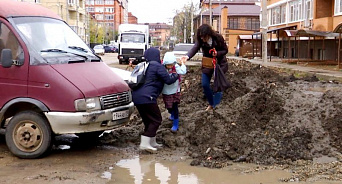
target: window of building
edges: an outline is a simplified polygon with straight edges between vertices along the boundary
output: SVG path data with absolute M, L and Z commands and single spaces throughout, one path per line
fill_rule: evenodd
M 105 4 L 108 5 L 114 5 L 114 0 L 105 0 Z
M 75 1 L 77 0 L 68 0 L 68 4 L 71 5 L 73 5 L 77 3 Z
M 105 19 L 108 20 L 113 20 L 114 18 L 114 16 L 112 15 L 105 15 Z
M 106 7 L 105 10 L 105 12 L 112 13 L 114 13 L 114 7 Z
M 305 0 L 305 8 L 304 6 L 305 18 L 307 19 L 311 19 L 313 18 L 312 11 L 312 0 Z
M 260 22 L 259 18 L 247 18 L 246 25 L 247 30 L 259 30 L 260 28 Z
M 286 22 L 286 4 L 282 4 L 282 5 L 272 8 L 268 10 L 269 16 L 269 24 L 272 25 L 284 23 Z
M 97 20 L 103 20 L 103 14 L 97 14 L 95 15 L 96 19 Z
M 103 5 L 104 4 L 103 0 L 96 0 L 95 4 L 98 5 Z
M 104 12 L 104 8 L 102 7 L 96 7 L 95 10 L 95 12 L 99 13 L 103 13 Z
M 86 3 L 86 5 L 94 5 L 95 3 L 95 1 L 93 0 L 87 0 Z
M 114 25 L 114 23 L 106 23 L 106 26 L 109 27 L 113 27 Z
M 95 8 L 93 7 L 88 7 L 86 8 L 87 12 L 94 12 L 95 10 Z
M 335 6 L 334 4 L 335 10 L 335 14 L 342 14 L 342 0 L 335 0 Z
M 307 17 L 310 18 L 312 18 L 312 5 L 311 5 L 312 0 L 297 0 L 289 2 L 289 21 L 291 22 L 298 21 L 302 20 Z M 303 6 L 303 4 L 305 1 L 305 6 Z
M 238 19 L 240 18 L 234 17 L 230 18 L 229 17 L 228 24 L 228 29 L 238 29 L 239 28 L 238 21 L 239 23 Z

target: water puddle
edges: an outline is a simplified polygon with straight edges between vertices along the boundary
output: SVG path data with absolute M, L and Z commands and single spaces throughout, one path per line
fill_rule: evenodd
M 108 182 L 109 184 L 113 183 L 118 184 L 195 184 L 245 184 L 249 183 L 258 184 L 260 183 L 265 184 L 285 184 L 278 179 L 283 178 L 287 178 L 291 176 L 291 174 L 285 171 L 280 170 L 262 171 L 250 173 L 243 173 L 240 171 L 251 166 L 247 164 L 237 164 L 225 169 L 211 169 L 203 167 L 195 167 L 191 166 L 186 162 L 179 162 L 157 161 L 150 158 L 145 158 L 134 157 L 136 158 L 119 161 L 113 169 L 105 172 L 112 172 L 111 178 Z

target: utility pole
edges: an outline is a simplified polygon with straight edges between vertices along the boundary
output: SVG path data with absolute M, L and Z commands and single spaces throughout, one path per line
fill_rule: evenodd
M 75 1 L 76 11 L 76 33 L 79 34 L 79 5 L 80 5 L 78 0 Z
M 186 34 L 187 20 L 186 16 L 187 17 L 186 12 L 185 11 L 184 16 L 185 16 L 184 27 L 184 36 L 183 40 L 185 40 L 182 42 L 186 43 Z
M 102 22 L 103 20 L 102 27 L 104 30 L 103 29 L 104 34 L 103 35 L 103 39 L 102 44 L 105 44 L 105 39 L 107 34 L 106 31 L 107 33 L 105 18 L 105 0 L 103 2 L 103 18 Z
M 191 4 L 191 10 L 190 8 L 191 14 L 191 43 L 193 43 L 193 42 L 194 38 L 193 40 L 194 35 L 193 24 L 193 10 L 194 12 L 193 5 L 193 1 Z
M 209 19 L 210 25 L 211 27 L 212 25 L 212 0 L 209 0 L 209 15 L 210 13 L 209 17 L 210 21 Z
M 263 62 L 267 62 L 267 31 L 268 27 L 267 16 L 267 0 L 262 0 L 262 20 L 261 24 L 262 40 L 262 60 Z
M 69 25 L 70 24 L 69 21 L 69 11 L 68 6 L 69 8 L 69 4 L 68 0 L 66 0 L 66 21 Z

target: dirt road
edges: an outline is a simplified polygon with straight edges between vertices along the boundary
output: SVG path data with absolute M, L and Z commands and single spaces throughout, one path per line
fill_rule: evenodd
M 202 92 L 200 81 L 200 69 L 196 67 L 189 67 L 189 71 L 183 79 L 182 91 L 182 101 L 180 105 L 180 128 L 177 134 L 170 133 L 171 122 L 167 120 L 168 114 L 163 105 L 160 98 L 159 102 L 163 117 L 163 121 L 158 133 L 157 140 L 166 146 L 156 155 L 147 155 L 138 151 L 139 136 L 143 129 L 139 115 L 134 113 L 129 123 L 125 126 L 104 134 L 97 143 L 81 142 L 76 136 L 64 136 L 58 137 L 51 154 L 42 159 L 30 160 L 19 159 L 11 155 L 5 145 L 4 137 L 0 135 L 0 183 L 105 183 L 119 181 L 115 183 L 125 183 L 123 175 L 117 175 L 109 181 L 103 176 L 104 172 L 109 170 L 109 174 L 117 172 L 115 163 L 123 159 L 129 159 L 138 155 L 150 161 L 187 161 L 190 165 L 211 168 L 234 170 L 237 163 L 245 163 L 258 164 L 240 170 L 244 173 L 258 173 L 265 170 L 277 171 L 281 170 L 289 173 L 278 176 L 277 180 L 261 181 L 257 183 L 275 183 L 281 181 L 301 181 L 298 183 L 338 183 L 342 181 L 342 100 L 342 91 L 341 84 L 333 81 L 320 81 L 314 76 L 301 76 L 291 75 L 242 61 L 230 60 L 227 76 L 233 87 L 226 91 L 220 105 L 213 111 L 204 111 L 207 104 Z M 102 58 L 112 66 L 116 64 L 113 55 L 106 55 Z M 195 172 L 198 167 L 189 168 Z

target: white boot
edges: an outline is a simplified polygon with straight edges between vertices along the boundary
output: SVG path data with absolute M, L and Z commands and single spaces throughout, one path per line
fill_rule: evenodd
M 161 148 L 164 146 L 162 144 L 158 144 L 156 141 L 156 137 L 152 137 L 151 139 L 151 143 L 150 141 L 152 147 L 157 148 Z
M 141 150 L 145 150 L 149 152 L 153 152 L 152 153 L 157 151 L 157 148 L 152 147 L 151 144 L 151 138 L 146 136 L 141 135 L 141 142 L 139 147 Z

